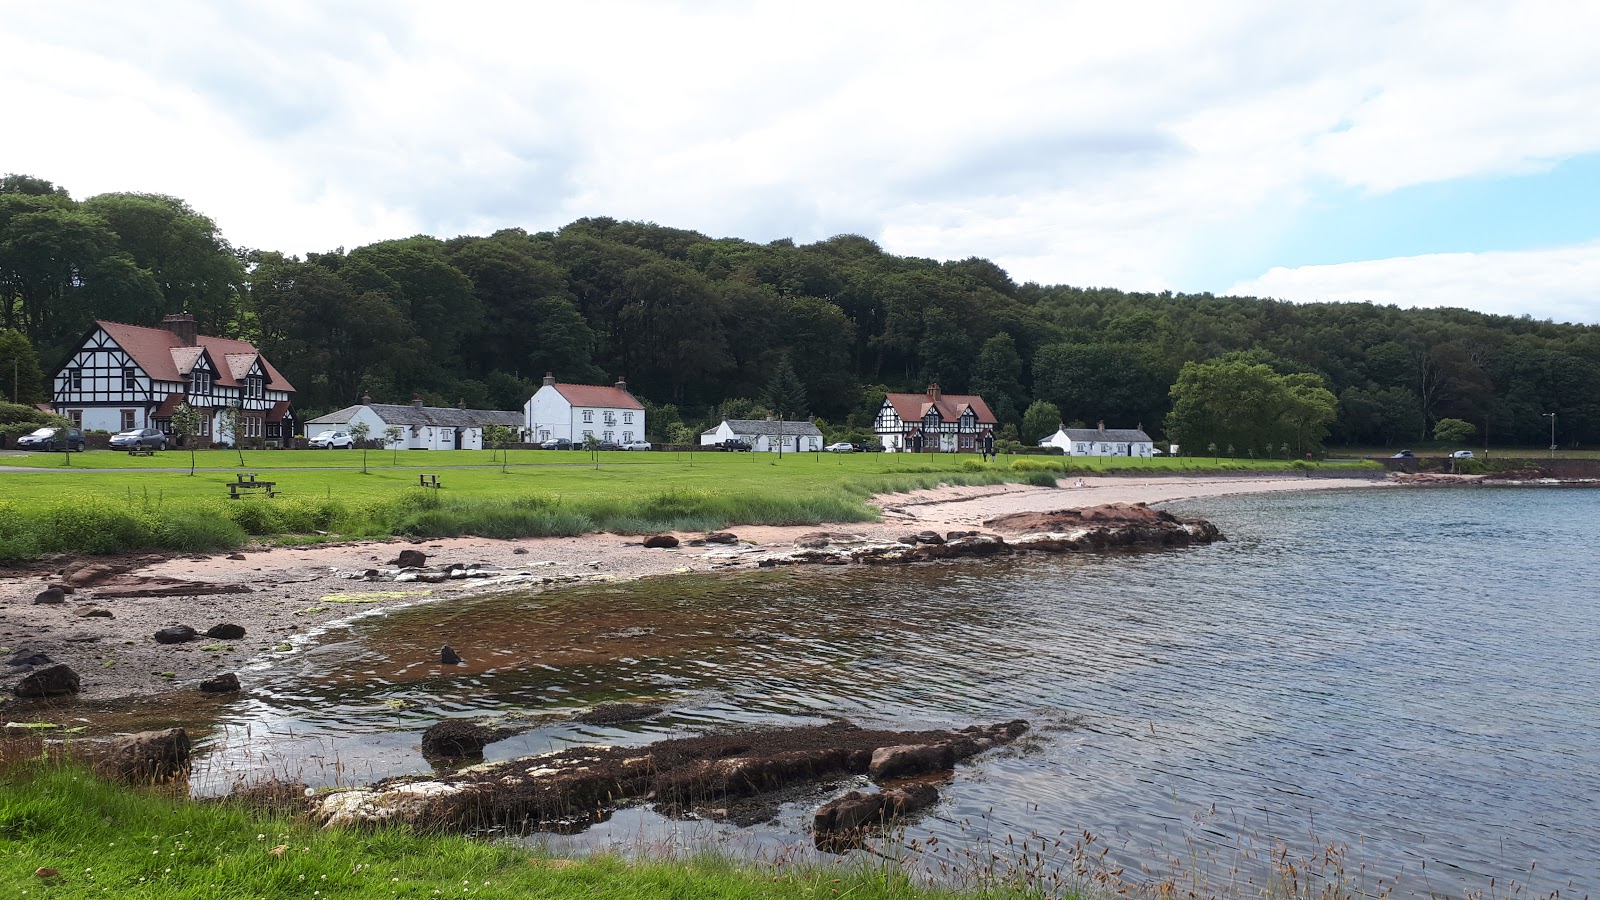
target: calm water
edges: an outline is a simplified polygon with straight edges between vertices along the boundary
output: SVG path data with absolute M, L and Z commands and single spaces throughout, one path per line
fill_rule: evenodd
M 297 774 L 313 783 L 356 783 L 427 768 L 416 749 L 419 730 L 442 715 L 498 716 L 526 723 L 527 735 L 490 746 L 494 759 L 582 742 L 636 742 L 735 723 L 794 723 L 837 715 L 865 725 L 917 727 L 1028 718 L 1038 731 L 1026 744 L 962 768 L 913 836 L 937 835 L 950 852 L 1087 828 L 1128 868 L 1227 867 L 1280 841 L 1299 851 L 1332 842 L 1350 845 L 1350 864 L 1400 881 L 1400 894 L 1461 894 L 1515 877 L 1534 893 L 1597 894 L 1600 873 L 1600 493 L 1565 489 L 1334 492 L 1224 499 L 1183 511 L 1214 518 L 1231 541 L 1188 551 L 895 568 L 793 570 L 740 578 L 662 580 L 638 585 L 455 601 L 362 621 L 254 674 L 251 698 L 226 709 L 198 777 L 204 788 L 259 769 Z M 763 851 L 804 841 L 803 822 L 834 785 L 780 809 L 774 824 L 753 829 L 667 822 L 645 810 L 625 811 L 577 840 L 589 846 L 672 839 Z M 561 719 L 575 709 L 615 698 L 667 701 L 672 714 L 628 729 L 575 726 Z M 470 662 L 466 669 L 440 672 L 436 651 L 448 641 Z

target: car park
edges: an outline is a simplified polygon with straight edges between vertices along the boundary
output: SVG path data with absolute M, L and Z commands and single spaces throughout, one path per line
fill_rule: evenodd
M 319 449 L 349 449 L 354 447 L 355 439 L 348 431 L 338 430 L 311 437 L 308 441 L 308 447 Z
M 160 429 L 150 428 L 129 430 L 113 435 L 109 442 L 111 448 L 118 450 L 134 450 L 138 449 L 159 450 L 167 449 L 167 436 Z
M 1452 459 L 1471 459 L 1475 458 L 1474 452 L 1470 450 L 1459 450 L 1450 454 Z
M 856 447 L 852 444 L 848 442 L 837 442 L 824 447 L 825 452 L 842 453 L 851 453 L 856 452 Z
M 33 432 L 18 439 L 17 449 L 52 451 L 58 450 L 73 451 L 83 451 L 85 444 L 84 434 L 80 429 L 73 427 L 46 426 L 38 429 Z
M 622 449 L 632 451 L 638 450 L 641 451 L 647 451 L 652 450 L 652 445 L 649 441 L 637 440 L 622 443 Z

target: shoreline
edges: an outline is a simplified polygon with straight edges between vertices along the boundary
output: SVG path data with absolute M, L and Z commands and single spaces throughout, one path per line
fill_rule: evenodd
M 159 702 L 179 693 L 199 700 L 198 682 L 225 673 L 241 673 L 247 692 L 249 664 L 264 654 L 290 653 L 349 620 L 405 607 L 504 590 L 523 590 L 681 574 L 755 570 L 760 557 L 794 550 L 796 538 L 822 530 L 888 543 L 909 532 L 971 530 L 1001 515 L 1076 509 L 1118 503 L 1155 505 L 1242 494 L 1386 486 L 1383 479 L 1211 475 L 1207 476 L 1098 476 L 1067 480 L 1054 488 L 1009 484 L 975 487 L 945 487 L 873 498 L 882 520 L 872 523 L 730 527 L 743 554 L 723 544 L 691 545 L 704 535 L 677 533 L 678 548 L 646 549 L 641 536 L 600 533 L 568 538 L 491 539 L 468 537 L 426 540 L 388 539 L 291 547 L 259 546 L 228 555 L 148 554 L 78 560 L 54 559 L 0 572 L 0 643 L 7 657 L 19 651 L 40 651 L 75 670 L 82 679 L 80 693 L 63 699 L 29 701 L 6 697 L 0 705 L 23 718 L 45 719 L 56 712 L 126 700 Z M 372 582 L 361 574 L 393 563 L 402 550 L 421 551 L 430 565 L 478 566 L 521 573 L 514 577 L 454 578 L 433 583 Z M 202 635 L 189 643 L 159 644 L 153 639 L 157 629 L 186 624 Z M 204 637 L 207 628 L 225 623 L 243 627 L 245 636 L 231 641 Z M 36 594 L 64 581 L 71 590 L 59 604 L 34 604 Z M 193 589 L 176 583 L 202 582 L 192 595 L 158 596 L 165 591 Z M 83 617 L 89 608 L 111 613 L 109 617 Z M 102 570 L 61 577 L 86 567 Z

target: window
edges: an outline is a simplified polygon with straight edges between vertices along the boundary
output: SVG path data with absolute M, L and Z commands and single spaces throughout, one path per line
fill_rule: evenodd
M 614 441 L 614 432 L 610 430 L 606 430 L 603 435 L 603 439 L 609 442 Z
M 582 421 L 585 423 L 593 423 L 593 410 L 584 410 L 582 414 Z M 586 432 L 587 435 L 590 432 Z
M 136 414 L 134 410 L 125 409 L 120 411 L 121 427 L 121 431 L 129 431 L 136 428 Z
M 625 411 L 622 415 L 623 424 L 633 424 L 634 421 L 633 416 L 633 412 L 629 411 Z
M 72 427 L 82 428 L 82 418 L 83 414 L 81 410 L 69 410 L 67 413 L 68 418 L 71 423 Z
M 137 387 L 137 370 L 133 368 L 124 368 L 122 372 L 122 387 L 124 391 L 134 391 Z
M 211 385 L 211 373 L 200 369 L 195 369 L 192 374 L 191 390 L 190 393 L 200 395 L 209 394 Z
M 258 375 L 247 376 L 245 388 L 245 396 L 249 398 L 260 398 L 264 396 L 264 380 L 262 376 Z
M 623 431 L 623 442 L 628 443 L 633 442 L 634 438 L 634 432 L 630 431 Z
M 76 392 L 83 390 L 83 373 L 81 368 L 74 368 L 68 370 L 69 389 Z
M 606 425 L 612 426 L 616 425 L 616 416 L 614 412 L 608 411 L 604 415 L 604 421 Z
M 211 434 L 211 417 L 203 412 L 202 412 L 199 419 L 199 436 L 208 438 Z
M 262 422 L 260 418 L 250 417 L 243 420 L 244 432 L 245 437 L 257 438 L 262 436 Z
M 594 432 L 586 428 L 583 432 L 583 439 L 586 440 L 590 439 L 594 437 Z
M 551 440 L 551 431 L 546 428 L 544 429 L 539 429 L 538 434 L 541 441 Z
M 281 427 L 279 423 L 268 423 L 266 426 L 266 437 L 275 438 L 280 436 L 280 429 Z

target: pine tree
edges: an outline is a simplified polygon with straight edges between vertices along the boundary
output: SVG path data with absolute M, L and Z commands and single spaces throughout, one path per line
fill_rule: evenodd
M 805 416 L 808 409 L 806 386 L 799 378 L 793 368 L 787 355 L 780 357 L 777 365 L 764 393 L 764 397 L 775 413 L 781 418 L 797 419 Z

